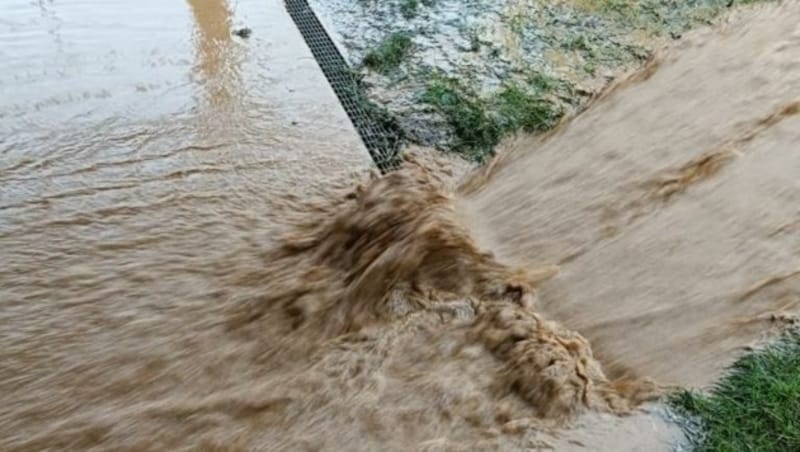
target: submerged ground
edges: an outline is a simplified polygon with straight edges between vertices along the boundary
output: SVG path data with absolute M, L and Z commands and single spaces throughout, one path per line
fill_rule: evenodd
M 534 132 L 546 130 L 554 126 L 562 116 L 580 107 L 624 69 L 638 66 L 665 42 L 679 39 L 688 29 L 711 23 L 729 8 L 753 1 L 709 0 L 678 1 L 664 0 L 389 0 L 310 0 L 311 4 L 328 26 L 353 66 L 362 69 L 371 98 L 395 116 L 409 139 L 419 144 L 456 151 L 473 159 L 482 160 L 491 154 L 501 138 L 519 130 Z

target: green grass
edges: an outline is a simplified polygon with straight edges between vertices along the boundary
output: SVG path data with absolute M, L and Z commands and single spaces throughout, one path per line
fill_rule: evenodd
M 503 137 L 520 130 L 535 132 L 547 130 L 553 127 L 564 114 L 564 109 L 551 99 L 553 92 L 567 89 L 569 85 L 561 81 L 544 76 L 536 73 L 527 84 L 508 84 L 487 99 L 482 98 L 464 84 L 455 79 L 435 76 L 422 97 L 422 102 L 429 104 L 443 115 L 453 130 L 455 141 L 452 149 L 474 160 L 481 161 L 493 154 L 494 148 Z
M 697 452 L 733 452 L 742 451 L 765 452 L 783 452 L 800 451 L 800 333 L 793 333 L 786 336 L 775 344 L 761 351 L 754 352 L 740 359 L 731 369 L 729 374 L 708 394 L 686 391 L 673 396 L 670 402 L 677 412 L 698 424 L 700 428 L 691 428 L 692 421 L 685 424 L 687 434 Z
M 439 78 L 435 77 L 422 97 L 422 101 L 430 105 L 443 114 L 449 124 L 452 128 L 457 141 L 454 146 L 454 150 L 462 153 L 466 156 L 479 161 L 491 154 L 493 147 L 499 142 L 503 132 L 498 122 L 493 119 L 488 110 L 488 105 L 471 90 L 453 78 Z
M 363 60 L 363 64 L 367 67 L 377 72 L 385 74 L 395 70 L 411 52 L 413 45 L 411 37 L 404 33 L 394 33 L 389 36 L 374 49 L 367 53 Z
M 503 88 L 496 96 L 496 101 L 498 117 L 502 130 L 508 132 L 523 130 L 527 132 L 536 132 L 548 130 L 554 126 L 563 115 L 563 111 L 552 102 L 529 92 L 518 86 L 513 85 Z

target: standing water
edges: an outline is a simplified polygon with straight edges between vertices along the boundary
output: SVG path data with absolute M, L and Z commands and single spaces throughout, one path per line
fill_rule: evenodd
M 279 0 L 98 1 L 94 0 L 4 2 L 0 8 L 0 344 L 0 449 L 81 449 L 114 437 L 112 444 L 161 448 L 173 444 L 191 445 L 184 438 L 132 436 L 132 413 L 148 411 L 141 405 L 165 400 L 167 394 L 191 399 L 234 384 L 225 376 L 241 371 L 226 350 L 231 347 L 214 327 L 220 320 L 218 288 L 212 282 L 217 258 L 239 248 L 253 249 L 247 232 L 260 231 L 266 244 L 271 238 L 269 194 L 290 189 L 297 193 L 369 168 L 370 160 Z M 233 34 L 241 26 L 252 29 L 247 40 Z

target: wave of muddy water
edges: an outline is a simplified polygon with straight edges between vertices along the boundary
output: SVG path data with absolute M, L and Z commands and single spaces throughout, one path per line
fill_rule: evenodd
M 651 377 L 661 382 L 697 386 L 709 385 L 740 349 L 760 337 L 769 325 L 794 322 L 800 300 L 800 184 L 800 156 L 797 152 L 800 127 L 800 29 L 797 3 L 736 15 L 721 30 L 701 32 L 659 57 L 645 70 L 604 95 L 590 110 L 539 142 L 522 139 L 508 145 L 506 155 L 465 187 L 474 192 L 462 202 L 485 244 L 511 262 L 532 256 L 561 266 L 561 276 L 541 292 L 541 311 L 586 335 L 610 376 Z M 477 190 L 469 184 L 485 184 Z
M 1 448 L 5 450 L 77 449 L 126 450 L 478 450 L 517 449 L 652 450 L 671 441 L 636 406 L 658 394 L 662 384 L 705 384 L 744 346 L 777 321 L 790 320 L 798 295 L 799 241 L 797 123 L 798 6 L 756 11 L 721 32 L 701 33 L 665 55 L 649 71 L 607 95 L 569 125 L 543 140 L 519 138 L 498 160 L 454 190 L 446 167 L 415 164 L 383 178 L 369 178 L 366 155 L 278 3 L 237 2 L 234 6 L 210 0 L 171 5 L 41 4 L 9 7 L 0 29 L 9 68 L 2 76 L 0 335 Z M 230 27 L 240 21 L 255 29 L 250 41 L 233 40 Z

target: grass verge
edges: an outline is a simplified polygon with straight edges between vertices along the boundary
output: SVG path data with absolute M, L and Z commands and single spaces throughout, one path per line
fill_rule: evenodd
M 386 74 L 397 68 L 410 53 L 412 49 L 412 41 L 409 35 L 402 33 L 394 33 L 390 35 L 374 49 L 367 53 L 363 60 L 363 64 L 367 67 L 377 72 Z
M 544 131 L 553 128 L 564 114 L 564 108 L 553 100 L 554 94 L 571 89 L 565 82 L 547 77 L 537 73 L 525 84 L 507 84 L 489 98 L 483 98 L 457 79 L 435 76 L 420 99 L 442 114 L 453 131 L 455 140 L 452 149 L 474 160 L 481 161 L 493 154 L 494 148 L 503 137 L 519 130 L 530 132 Z
M 673 396 L 669 403 L 675 410 L 690 420 L 683 426 L 696 452 L 729 452 L 742 451 L 777 452 L 800 451 L 800 332 L 793 332 L 765 349 L 745 356 L 735 363 L 726 377 L 708 394 L 686 391 Z M 698 428 L 691 428 L 694 423 Z

